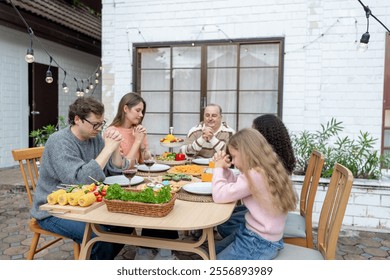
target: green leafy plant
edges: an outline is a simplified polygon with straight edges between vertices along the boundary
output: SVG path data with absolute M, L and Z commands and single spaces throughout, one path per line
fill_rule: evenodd
M 355 178 L 374 179 L 379 179 L 381 176 L 381 167 L 389 167 L 390 159 L 390 155 L 382 156 L 373 148 L 378 139 L 374 138 L 367 132 L 361 132 L 356 140 L 351 139 L 347 136 L 342 138 L 337 134 L 343 130 L 342 122 L 338 122 L 333 118 L 325 125 L 321 125 L 321 130 L 313 132 L 305 131 L 291 135 L 292 144 L 297 161 L 295 173 L 303 175 L 305 173 L 311 152 L 315 149 L 324 154 L 325 162 L 321 176 L 325 178 L 331 177 L 335 163 L 339 163 L 350 169 Z
M 50 124 L 42 127 L 41 129 L 33 130 L 30 132 L 29 137 L 32 137 L 34 140 L 34 145 L 37 146 L 41 146 L 45 145 L 46 141 L 48 140 L 49 136 L 55 132 L 59 129 L 66 127 L 65 119 L 63 116 L 59 116 L 57 124 L 55 126 Z

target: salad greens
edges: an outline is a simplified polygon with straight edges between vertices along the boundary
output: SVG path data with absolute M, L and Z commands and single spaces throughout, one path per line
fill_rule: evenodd
M 165 186 L 160 189 L 156 194 L 152 188 L 147 188 L 143 190 L 138 192 L 134 191 L 129 191 L 124 189 L 118 184 L 113 184 L 108 187 L 105 199 L 110 200 L 134 201 L 138 202 L 151 203 L 160 204 L 168 202 L 172 198 L 171 189 L 169 186 Z

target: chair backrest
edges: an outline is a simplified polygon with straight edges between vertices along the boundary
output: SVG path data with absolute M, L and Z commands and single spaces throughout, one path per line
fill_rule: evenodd
M 324 155 L 314 149 L 311 154 L 306 172 L 302 186 L 300 198 L 300 213 L 306 220 L 306 228 L 311 231 L 312 217 L 312 212 L 315 198 L 316 194 L 324 163 Z
M 32 196 L 30 188 L 30 182 L 32 187 L 35 192 L 36 184 L 38 177 L 39 173 L 38 172 L 38 168 L 37 161 L 41 161 L 41 158 L 45 147 L 35 147 L 33 148 L 28 148 L 22 149 L 12 150 L 13 157 L 15 161 L 19 161 L 20 170 L 21 170 L 28 197 L 29 199 L 30 205 L 32 205 Z
M 318 238 L 317 245 L 318 249 L 324 257 L 326 259 L 335 259 L 338 238 L 350 194 L 353 182 L 353 176 L 351 171 L 347 168 L 340 164 L 336 163 L 332 175 L 324 201 L 320 216 L 318 228 Z

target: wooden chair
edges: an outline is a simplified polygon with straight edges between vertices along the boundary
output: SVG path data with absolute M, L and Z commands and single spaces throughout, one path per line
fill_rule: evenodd
M 309 248 L 313 248 L 312 223 L 312 212 L 315 198 L 324 163 L 324 156 L 318 151 L 314 150 L 311 154 L 302 187 L 300 197 L 300 213 L 288 213 L 283 238 L 285 243 L 297 245 Z
M 39 176 L 38 169 L 37 161 L 40 161 L 45 147 L 36 147 L 34 148 L 30 148 L 14 150 L 12 152 L 14 160 L 19 161 L 20 170 L 21 170 L 23 178 L 30 204 L 30 207 L 32 204 L 32 194 L 29 181 L 31 182 L 32 190 L 35 191 L 37 181 Z M 48 231 L 42 229 L 34 218 L 32 218 L 29 223 L 29 228 L 34 234 L 31 243 L 30 248 L 27 259 L 30 260 L 34 259 L 34 255 L 56 243 L 61 240 L 68 237 L 62 236 L 58 234 Z M 47 244 L 43 245 L 39 248 L 37 248 L 41 234 L 45 235 L 54 236 L 56 239 L 52 241 Z M 80 249 L 80 245 L 74 241 L 74 258 L 77 259 L 79 258 Z
M 349 169 L 337 163 L 334 169 L 328 188 L 321 211 L 318 228 L 318 233 L 317 250 L 289 244 L 285 244 L 285 248 L 280 251 L 278 256 L 274 259 L 279 260 L 307 260 L 324 259 L 328 260 L 335 259 L 338 238 L 351 190 L 353 181 L 353 175 Z

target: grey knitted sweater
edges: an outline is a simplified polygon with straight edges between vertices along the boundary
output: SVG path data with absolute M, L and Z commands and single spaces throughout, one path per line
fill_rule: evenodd
M 69 126 L 51 135 L 46 143 L 39 172 L 39 177 L 31 211 L 31 215 L 38 220 L 46 218 L 50 216 L 49 212 L 39 210 L 39 206 L 47 202 L 47 197 L 52 191 L 59 190 L 55 187 L 61 184 L 89 184 L 93 182 L 89 176 L 99 181 L 103 181 L 106 175 L 120 174 L 121 170 L 116 168 L 110 160 L 103 171 L 95 160 L 104 147 L 104 141 L 100 135 L 94 138 L 85 141 L 81 141 L 74 136 Z

